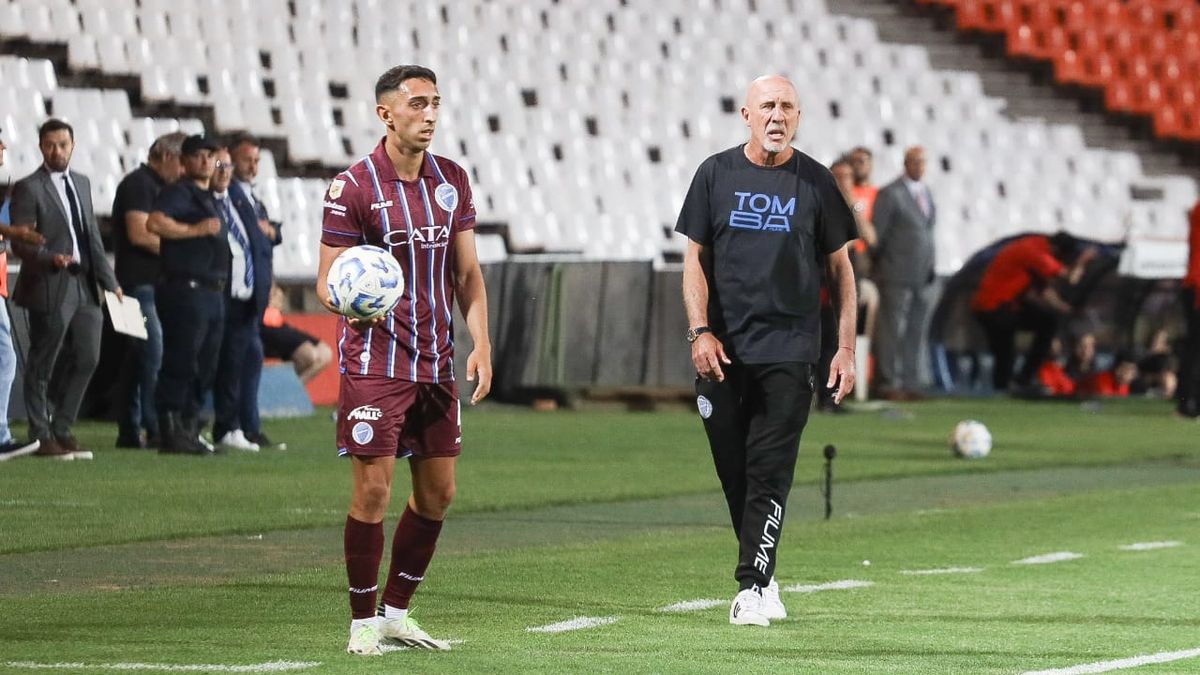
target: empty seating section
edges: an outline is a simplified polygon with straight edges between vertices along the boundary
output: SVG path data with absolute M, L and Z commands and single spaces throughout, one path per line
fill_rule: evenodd
M 1009 54 L 1053 62 L 1056 79 L 1061 83 L 1104 87 L 1106 107 L 1114 111 L 1151 117 L 1156 136 L 1200 142 L 1200 6 L 1195 0 L 917 0 L 922 3 L 953 6 L 959 28 L 1004 33 Z
M 198 5 L 167 0 L 0 0 L 0 35 L 67 44 L 71 67 L 138 76 L 145 99 L 212 106 L 219 133 L 240 130 L 286 139 L 291 162 L 340 169 L 370 151 L 382 133 L 372 103 L 375 77 L 402 61 L 427 64 L 438 72 L 444 105 L 433 150 L 462 162 L 471 171 L 481 221 L 507 223 L 512 251 L 578 252 L 590 258 L 645 259 L 682 251 L 686 242 L 670 230 L 694 169 L 705 156 L 746 138 L 739 112 L 746 84 L 759 73 L 782 72 L 798 83 L 803 113 L 796 145 L 824 163 L 859 143 L 875 149 L 877 183 L 898 176 L 904 146 L 923 143 L 931 155 L 928 178 L 940 206 L 938 241 L 941 272 L 952 272 L 977 248 L 1014 231 L 1067 229 L 1079 235 L 1115 241 L 1130 235 L 1182 238 L 1185 210 L 1196 197 L 1191 180 L 1145 178 L 1136 155 L 1088 149 L 1078 128 L 1004 116 L 1005 101 L 986 97 L 975 73 L 932 70 L 923 47 L 880 43 L 873 22 L 829 14 L 822 0 L 663 0 L 657 3 L 583 0 L 488 0 L 428 2 L 285 0 L 236 0 Z M 32 131 L 49 112 L 68 118 L 80 129 L 76 167 L 91 173 L 104 205 L 121 175 L 139 162 L 154 135 L 178 126 L 195 130 L 195 121 L 133 118 L 125 92 L 61 88 L 48 62 L 0 56 L 0 93 L 12 106 L 1 113 L 17 173 L 32 169 L 38 162 Z M 286 228 L 278 266 L 283 277 L 313 276 L 325 180 L 280 178 L 268 153 L 260 182 L 263 199 Z M 1164 200 L 1132 200 L 1131 185 L 1162 187 Z

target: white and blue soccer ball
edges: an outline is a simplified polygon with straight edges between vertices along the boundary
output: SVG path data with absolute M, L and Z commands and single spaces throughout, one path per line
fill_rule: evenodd
M 371 245 L 360 245 L 348 249 L 339 254 L 331 266 L 327 279 L 327 286 L 332 303 L 341 314 L 353 319 L 370 320 L 389 314 L 401 299 L 404 289 L 404 274 L 399 262 L 385 249 Z
M 992 448 L 992 437 L 990 432 L 983 423 L 973 420 L 965 420 L 957 424 L 950 440 L 952 449 L 956 455 L 969 459 L 979 459 L 987 456 Z

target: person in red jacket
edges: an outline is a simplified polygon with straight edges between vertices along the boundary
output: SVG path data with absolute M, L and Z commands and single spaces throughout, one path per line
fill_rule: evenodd
M 1178 414 L 1189 419 L 1200 419 L 1200 200 L 1192 210 L 1190 216 L 1189 241 L 1189 259 L 1187 273 L 1183 281 L 1183 300 L 1187 331 L 1177 391 L 1178 397 Z

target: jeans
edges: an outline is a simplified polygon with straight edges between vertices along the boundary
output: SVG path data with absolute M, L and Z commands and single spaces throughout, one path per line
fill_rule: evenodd
M 158 422 L 155 401 L 155 391 L 163 354 L 162 328 L 155 302 L 155 290 L 153 285 L 137 285 L 128 290 L 128 294 L 138 300 L 145 322 L 148 337 L 145 341 L 131 338 L 127 376 L 130 380 L 122 416 L 119 421 L 120 433 L 125 438 L 134 439 L 141 429 L 145 429 L 150 437 L 158 437 Z
M 12 442 L 13 438 L 9 427 L 8 413 L 11 390 L 16 372 L 16 359 L 11 330 L 11 324 L 6 301 L 4 307 L 0 308 L 0 444 Z

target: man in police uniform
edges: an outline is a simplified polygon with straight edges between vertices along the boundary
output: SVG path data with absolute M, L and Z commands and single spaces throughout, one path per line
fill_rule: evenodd
M 838 348 L 830 367 L 829 386 L 838 385 L 833 398 L 837 404 L 853 388 L 856 306 L 854 278 L 846 244 L 857 236 L 854 218 L 832 175 L 821 164 L 790 146 L 800 116 L 795 86 L 782 76 L 765 76 L 752 82 L 741 114 L 751 133 L 749 142 L 709 157 L 698 169 L 680 213 L 676 230 L 689 238 L 683 277 L 683 294 L 690 327 L 687 336 L 697 374 L 697 402 L 741 550 L 735 573 L 740 588 L 730 608 L 730 624 L 763 626 L 787 616 L 774 577 L 776 555 L 800 439 L 812 403 L 820 338 L 820 285 L 826 268 L 838 318 Z
M 202 396 L 213 384 L 223 330 L 224 310 L 224 290 L 229 279 L 230 259 L 227 228 L 220 218 L 210 188 L 215 169 L 217 144 L 205 137 L 194 134 L 183 141 L 182 153 L 186 176 L 160 193 L 147 224 L 149 229 L 161 238 L 160 254 L 162 270 L 155 292 L 155 299 L 163 330 L 163 363 L 158 382 L 156 399 L 161 436 L 160 451 L 165 453 L 210 454 L 213 450 L 200 441 L 196 417 Z

